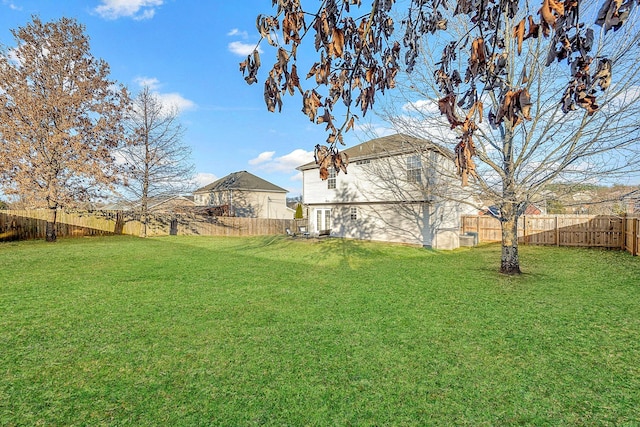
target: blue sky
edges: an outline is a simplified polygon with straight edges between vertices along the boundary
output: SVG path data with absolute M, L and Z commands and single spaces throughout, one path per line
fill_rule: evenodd
M 312 148 L 326 139 L 323 127 L 314 125 L 300 113 L 300 99 L 287 97 L 282 113 L 267 113 L 262 96 L 262 78 L 257 85 L 247 86 L 239 70 L 239 64 L 253 48 L 259 37 L 255 28 L 256 15 L 271 12 L 271 0 L 0 0 L 0 44 L 12 48 L 15 44 L 10 30 L 26 25 L 35 14 L 44 22 L 56 20 L 63 16 L 73 18 L 86 27 L 93 56 L 104 59 L 111 65 L 111 78 L 127 86 L 134 95 L 145 83 L 165 99 L 181 108 L 180 122 L 188 129 L 183 141 L 191 147 L 199 184 L 204 185 L 232 172 L 246 170 L 289 190 L 289 196 L 300 195 L 302 186 L 301 177 L 294 168 L 313 159 Z M 266 68 L 273 60 L 271 51 L 262 56 Z M 347 146 L 360 142 L 351 136 L 346 139 Z
M 257 85 L 248 86 L 239 71 L 239 64 L 254 47 L 259 38 L 255 25 L 256 15 L 274 13 L 269 0 L 0 0 L 0 46 L 15 47 L 10 30 L 26 25 L 35 14 L 44 22 L 56 20 L 63 16 L 73 18 L 85 26 L 93 55 L 107 61 L 111 67 L 111 78 L 125 85 L 135 95 L 145 83 L 167 102 L 181 107 L 181 123 L 187 128 L 183 142 L 191 147 L 198 185 L 205 185 L 232 172 L 246 170 L 289 190 L 289 196 L 300 196 L 302 189 L 301 175 L 294 168 L 313 159 L 313 146 L 326 140 L 325 127 L 312 124 L 301 112 L 300 97 L 286 97 L 282 113 L 268 113 L 263 102 L 263 77 L 274 61 L 274 53 L 265 42 L 262 58 L 263 66 Z M 392 132 L 370 112 L 366 122 L 373 121 L 371 128 L 380 136 Z M 357 131 L 345 135 L 346 146 L 352 146 L 371 136 Z M 313 62 L 300 60 L 300 76 L 305 75 L 304 64 Z

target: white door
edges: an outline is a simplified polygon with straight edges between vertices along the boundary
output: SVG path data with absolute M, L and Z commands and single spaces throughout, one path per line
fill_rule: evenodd
M 331 228 L 331 209 L 316 209 L 316 232 L 323 230 L 327 230 Z

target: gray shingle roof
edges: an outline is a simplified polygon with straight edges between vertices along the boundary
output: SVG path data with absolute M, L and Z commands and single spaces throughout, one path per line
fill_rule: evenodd
M 421 148 L 436 151 L 449 158 L 453 158 L 453 153 L 426 140 L 403 134 L 395 134 L 393 135 L 377 138 L 340 151 L 347 154 L 350 162 L 352 162 L 363 159 L 369 159 L 410 152 Z M 320 167 L 313 161 L 300 166 L 295 169 L 304 170 Z
M 274 192 L 287 193 L 287 190 L 273 184 L 246 171 L 238 171 L 230 174 L 212 183 L 198 189 L 193 193 L 205 193 L 228 190 L 262 191 L 269 192 Z

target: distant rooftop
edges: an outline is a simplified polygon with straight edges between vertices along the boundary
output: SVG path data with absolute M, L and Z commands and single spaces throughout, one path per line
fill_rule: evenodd
M 193 193 L 205 193 L 230 190 L 261 191 L 287 193 L 287 190 L 273 184 L 246 171 L 238 171 L 230 174 L 212 183 L 198 189 Z

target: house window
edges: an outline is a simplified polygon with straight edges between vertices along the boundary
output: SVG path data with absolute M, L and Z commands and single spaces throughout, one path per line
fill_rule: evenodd
M 365 160 L 360 160 L 356 161 L 355 165 L 363 165 L 371 163 L 369 159 L 363 159 Z
M 330 189 L 336 189 L 336 170 L 333 168 L 329 168 L 329 176 L 327 182 L 327 188 Z
M 411 183 L 419 183 L 422 181 L 421 177 L 422 167 L 421 160 L 419 155 L 411 155 L 407 157 L 407 181 Z
M 357 220 L 357 208 L 355 207 L 351 207 L 350 210 L 350 216 L 351 220 Z

